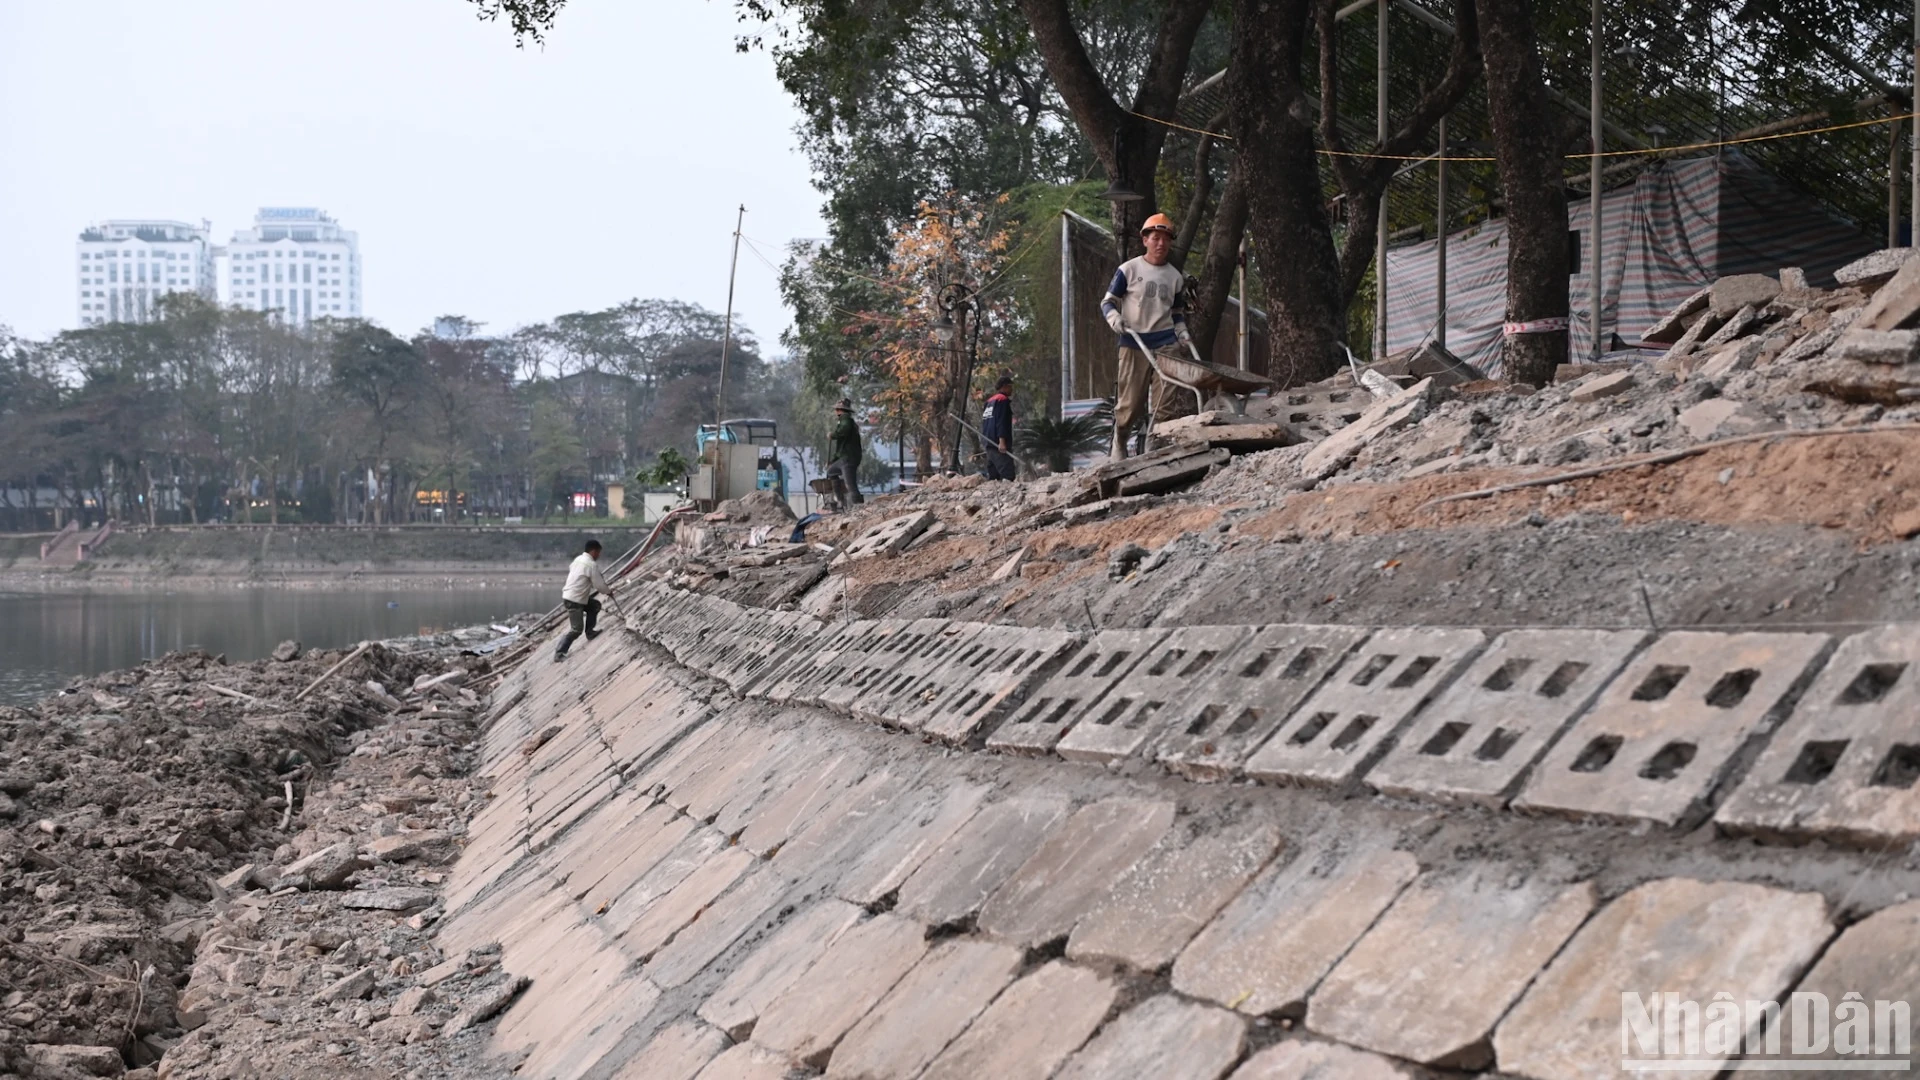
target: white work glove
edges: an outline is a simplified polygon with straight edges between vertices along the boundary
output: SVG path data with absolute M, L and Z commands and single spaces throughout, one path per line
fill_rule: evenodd
M 1124 335 L 1126 330 L 1125 324 L 1121 315 L 1118 310 L 1110 310 L 1105 312 L 1105 321 L 1116 334 Z
M 1191 344 L 1191 336 L 1189 331 L 1184 323 L 1175 323 L 1174 328 L 1176 339 L 1182 344 Z

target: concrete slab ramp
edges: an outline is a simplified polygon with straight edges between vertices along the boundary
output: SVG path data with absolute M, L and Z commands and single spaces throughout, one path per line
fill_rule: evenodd
M 1175 1078 L 1419 1077 L 1480 1072 L 1558 1080 L 1652 1069 L 1710 1077 L 1738 1058 L 1795 1059 L 1758 1006 L 1804 987 L 1881 1003 L 1920 998 L 1920 871 L 1908 849 L 1920 835 L 1903 748 L 1920 743 L 1915 712 L 1894 708 L 1910 627 L 1882 627 L 1829 663 L 1833 643 L 1820 635 L 1558 636 L 1282 628 L 1283 632 L 1156 629 L 1151 642 L 1023 640 L 1031 631 L 927 621 L 836 628 L 649 586 L 626 629 L 579 647 L 566 664 L 532 661 L 498 688 L 483 753 L 493 791 L 447 884 L 444 951 L 500 942 L 503 965 L 531 985 L 484 1037 L 528 1077 Z M 1026 702 L 1078 700 L 1010 754 L 989 749 Z M 1887 1006 L 1885 1055 L 1869 1039 L 1821 1047 L 1854 1063 L 1906 1050 L 1913 1020 Z M 936 702 L 961 700 L 971 679 L 992 687 L 993 704 L 939 738 Z M 1122 645 L 1134 651 L 1107 701 L 1088 676 Z M 1857 764 L 1822 733 L 1834 728 L 1881 759 Z M 984 652 L 991 645 L 1005 668 L 955 675 Z

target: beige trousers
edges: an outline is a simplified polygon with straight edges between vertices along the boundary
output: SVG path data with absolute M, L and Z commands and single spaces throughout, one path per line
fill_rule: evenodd
M 1130 348 L 1119 348 L 1118 355 L 1117 397 L 1114 413 L 1115 426 L 1118 431 L 1129 431 L 1142 414 L 1147 401 L 1149 381 L 1154 373 L 1149 356 Z

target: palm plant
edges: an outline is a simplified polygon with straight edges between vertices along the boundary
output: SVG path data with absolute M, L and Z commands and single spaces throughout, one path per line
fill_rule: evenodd
M 1021 456 L 1030 462 L 1044 463 L 1055 474 L 1071 471 L 1074 455 L 1106 449 L 1110 438 L 1112 419 L 1112 402 L 1103 400 L 1093 411 L 1083 416 L 1058 418 L 1042 417 L 1029 421 L 1016 431 L 1015 448 Z

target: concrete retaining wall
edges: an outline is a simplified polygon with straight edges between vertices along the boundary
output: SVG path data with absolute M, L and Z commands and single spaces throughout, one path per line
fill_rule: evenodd
M 1418 1076 L 1439 1068 L 1544 1078 L 1619 1074 L 1623 992 L 1780 1001 L 1797 986 L 1886 1000 L 1920 998 L 1920 871 L 1910 847 L 1920 830 L 1906 750 L 1920 740 L 1905 657 L 1912 628 L 1881 628 L 1835 644 L 1823 636 L 1206 628 L 1082 635 L 924 620 L 825 625 L 657 588 L 630 602 L 629 634 L 603 636 L 560 666 L 538 659 L 501 686 L 485 744 L 493 793 L 448 884 L 444 951 L 500 941 L 505 967 L 532 980 L 491 1038 L 528 1076 L 779 1077 L 792 1068 L 850 1077 L 1196 1077 Z M 1710 1075 L 1730 1053 L 1715 1043 L 1691 1054 Z M 1754 837 L 1821 843 L 1768 848 Z

